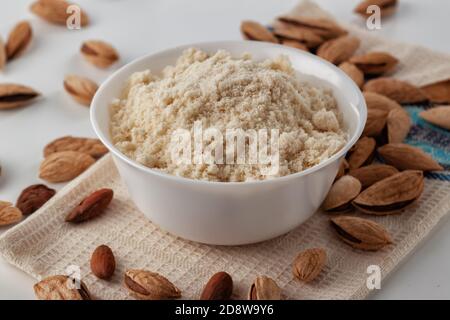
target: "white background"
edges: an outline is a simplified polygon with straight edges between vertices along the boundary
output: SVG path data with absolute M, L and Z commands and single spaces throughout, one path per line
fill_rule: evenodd
M 32 1 L 22 0 L 0 0 L 0 33 L 4 39 L 11 27 L 21 19 L 30 19 L 34 32 L 34 38 L 31 46 L 22 57 L 7 65 L 6 70 L 0 73 L 0 82 L 15 82 L 28 85 L 42 92 L 43 96 L 37 103 L 25 108 L 0 112 L 0 162 L 4 171 L 0 179 L 0 199 L 14 202 L 22 189 L 31 184 L 39 182 L 37 175 L 39 164 L 42 159 L 42 148 L 52 139 L 65 135 L 94 136 L 89 121 L 88 109 L 73 102 L 63 91 L 62 82 L 65 75 L 69 73 L 84 75 L 100 82 L 121 65 L 142 55 L 182 44 L 201 41 L 240 39 L 239 26 L 242 19 L 253 19 L 267 24 L 276 16 L 287 11 L 296 4 L 295 0 L 76 0 L 89 14 L 93 24 L 81 31 L 70 31 L 64 28 L 48 24 L 32 15 L 27 8 Z M 372 297 L 378 299 L 450 299 L 450 221 L 442 222 L 431 238 L 393 274 Z M 450 26 L 450 0 L 400 0 L 401 4 L 397 16 L 383 21 L 383 28 L 377 33 L 399 40 L 418 43 L 443 52 L 450 53 L 450 43 L 448 33 Z M 100 71 L 83 61 L 78 52 L 81 42 L 93 38 L 103 39 L 115 45 L 122 56 L 121 62 L 107 71 Z M 0 299 L 34 299 L 32 288 L 34 280 L 22 272 L 7 264 L 0 257 Z M 363 28 L 363 20 L 353 14 L 352 10 L 359 0 L 317 0 L 321 5 L 343 21 L 358 23 Z M 0 227 L 0 234 L 6 229 Z

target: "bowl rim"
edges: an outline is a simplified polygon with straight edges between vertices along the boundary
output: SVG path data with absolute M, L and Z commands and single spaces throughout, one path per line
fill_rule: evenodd
M 90 108 L 90 121 L 95 133 L 101 141 L 109 150 L 114 155 L 131 166 L 137 169 L 164 179 L 172 180 L 179 183 L 205 185 L 230 186 L 244 186 L 271 184 L 280 183 L 299 178 L 315 172 L 341 158 L 355 144 L 362 134 L 367 118 L 367 108 L 364 97 L 361 90 L 347 74 L 335 65 L 311 53 L 279 44 L 266 42 L 243 40 L 230 40 L 226 41 L 207 41 L 181 45 L 147 54 L 135 59 L 121 67 L 110 75 L 99 87 L 92 101 Z M 329 158 L 322 162 L 305 170 L 284 176 L 271 178 L 264 180 L 260 180 L 237 182 L 212 181 L 195 179 L 174 175 L 148 167 L 128 157 L 113 145 L 111 140 L 106 136 L 100 128 L 96 115 L 96 110 L 101 103 L 99 101 L 99 93 L 107 87 L 121 73 L 135 65 L 143 61 L 159 55 L 167 54 L 173 51 L 178 51 L 194 47 L 210 46 L 215 45 L 219 51 L 221 45 L 237 45 L 250 42 L 254 44 L 251 45 L 281 47 L 284 51 L 289 51 L 297 55 L 309 55 L 319 60 L 337 73 L 349 83 L 358 96 L 361 106 L 360 110 L 355 110 L 359 115 L 359 120 L 358 125 L 354 133 L 340 150 Z

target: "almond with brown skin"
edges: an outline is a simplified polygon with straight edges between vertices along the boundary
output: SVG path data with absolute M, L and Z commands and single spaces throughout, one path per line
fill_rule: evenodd
M 352 200 L 356 198 L 359 194 L 361 190 L 361 184 L 359 180 L 354 177 L 346 175 L 336 181 L 332 186 L 329 192 L 322 205 L 322 208 L 326 211 L 334 213 L 339 212 L 343 212 L 347 211 L 352 208 L 351 205 Z
M 288 23 L 293 24 L 299 27 L 312 31 L 321 37 L 325 39 L 331 39 L 339 37 L 347 34 L 347 31 L 340 26 L 335 22 L 330 19 L 324 18 L 315 18 L 304 16 L 290 16 L 288 15 L 279 17 L 278 20 Z
M 22 212 L 17 208 L 12 206 L 12 204 L 8 202 L 2 201 L 0 201 L 0 226 L 4 226 L 19 222 L 22 218 Z
M 92 254 L 90 262 L 91 270 L 95 276 L 101 279 L 109 279 L 113 276 L 116 266 L 115 259 L 114 255 L 112 251 L 109 247 L 105 245 L 100 245 L 102 246 L 97 247 Z
M 83 172 L 95 162 L 95 159 L 89 155 L 84 153 L 72 151 L 63 151 L 54 153 L 45 158 L 43 162 L 41 163 L 39 171 L 39 178 L 52 183 L 64 182 L 69 181 L 75 178 Z
M 425 86 L 421 88 L 425 93 L 429 99 L 432 103 L 441 104 L 450 104 L 450 80 L 445 80 L 447 81 L 443 81 Z
M 94 192 L 88 196 L 83 200 L 66 216 L 65 221 L 67 222 L 78 223 L 86 221 L 96 217 L 102 214 L 108 206 L 112 200 L 114 195 L 113 190 L 105 188 L 104 189 L 100 189 Z
M 282 39 L 281 42 L 281 44 L 304 51 L 310 52 L 307 46 L 299 41 L 295 40 L 286 39 Z
M 373 159 L 376 146 L 376 142 L 375 139 L 368 137 L 361 137 L 358 141 L 350 151 L 347 159 L 350 169 L 355 169 L 370 163 Z
M 407 104 L 422 103 L 428 101 L 428 99 L 424 92 L 419 88 L 415 86 L 404 81 L 394 79 L 390 78 L 379 78 L 368 81 L 364 86 L 362 90 L 378 93 L 387 97 L 401 104 Z
M 228 273 L 224 272 L 218 272 L 211 277 L 204 287 L 199 300 L 227 300 L 231 297 L 233 289 L 233 282 L 232 278 Z
M 67 21 L 72 13 L 68 12 L 68 8 L 73 4 L 64 0 L 38 0 L 31 4 L 30 10 L 35 14 L 48 22 L 55 24 L 67 26 Z M 81 26 L 85 26 L 89 24 L 89 19 L 85 11 L 81 9 L 80 14 L 80 22 Z
M 375 137 L 380 136 L 386 124 L 387 120 L 388 113 L 386 111 L 379 109 L 368 109 L 367 116 L 366 124 L 364 128 L 363 135 L 371 137 Z
M 5 45 L 1 36 L 0 37 L 0 71 L 4 69 L 5 66 L 7 61 L 7 56 L 6 49 Z
M 81 280 L 79 284 L 79 288 L 77 288 L 77 284 L 73 280 L 68 277 L 64 275 L 54 275 L 56 276 L 51 276 L 44 279 L 34 285 L 34 289 L 37 299 L 42 300 L 91 300 L 90 294 L 85 284 Z
M 338 65 L 352 57 L 355 52 L 360 46 L 360 41 L 357 37 L 346 35 L 348 36 L 342 36 L 338 38 L 328 41 L 324 43 L 318 48 L 317 53 L 318 56 L 336 65 Z
M 336 231 L 340 239 L 354 248 L 369 251 L 376 251 L 392 243 L 392 238 L 386 229 L 378 223 L 366 219 L 348 216 L 338 216 L 330 219 L 331 225 Z
M 422 149 L 405 144 L 399 143 L 390 143 L 378 148 L 378 152 L 385 162 L 395 167 L 400 170 L 410 170 L 433 171 L 440 171 L 444 168 L 428 154 L 423 151 Z
M 71 97 L 79 103 L 86 106 L 90 106 L 92 100 L 95 94 L 98 89 L 98 85 L 91 80 L 87 78 L 74 75 L 69 75 L 65 77 L 64 83 L 64 87 L 67 92 L 71 95 Z
M 5 109 L 9 109 L 21 107 L 26 105 L 34 101 L 39 95 L 39 93 L 33 89 L 29 87 L 17 84 L 0 84 L 0 110 Z
M 351 170 L 350 170 L 348 174 L 354 177 L 360 181 L 363 189 L 368 187 L 379 181 L 398 173 L 398 170 L 394 167 L 389 165 L 381 164 L 374 164 L 370 165 Z
M 367 106 L 368 109 L 376 109 L 385 110 L 383 111 L 389 112 L 394 109 L 398 109 L 402 108 L 400 104 L 393 100 L 381 94 L 380 94 L 373 92 L 363 92 L 363 93 Z
M 353 205 L 358 209 L 365 213 L 377 215 L 384 215 L 396 213 L 406 208 L 419 198 L 423 191 L 424 185 L 424 180 L 422 171 L 417 171 L 407 170 L 393 175 L 377 182 L 365 190 L 353 201 Z
M 387 117 L 387 127 L 388 143 L 401 143 L 407 136 L 411 128 L 412 124 L 411 119 L 407 111 L 401 108 L 397 108 L 390 111 Z
M 23 53 L 25 49 L 29 46 L 32 38 L 32 29 L 30 24 L 26 21 L 22 21 L 17 24 L 10 33 L 7 41 L 6 48 L 7 56 L 8 60 L 14 59 Z
M 287 39 L 294 40 L 298 41 L 303 44 L 309 48 L 315 48 L 325 41 L 324 39 L 315 33 L 313 31 L 280 21 L 276 21 L 273 25 L 275 35 L 283 39 Z
M 419 116 L 423 119 L 427 121 L 432 124 L 445 129 L 450 130 L 450 106 L 439 106 L 420 112 Z
M 277 284 L 274 280 L 266 276 L 258 276 L 253 283 L 250 288 L 248 296 L 248 300 L 281 300 L 281 290 Z
M 246 20 L 241 23 L 240 30 L 243 37 L 247 40 L 262 41 L 267 42 L 278 43 L 277 38 L 265 27 L 259 23 L 254 21 Z
M 314 280 L 319 275 L 326 263 L 327 255 L 325 250 L 321 248 L 312 248 L 304 251 L 299 254 L 294 261 L 293 266 L 293 275 L 298 279 L 304 282 L 310 282 Z
M 394 69 L 398 63 L 397 59 L 388 53 L 384 52 L 371 52 L 369 53 L 352 57 L 349 61 L 357 66 L 364 74 L 369 75 L 380 75 L 388 72 Z
M 45 146 L 44 151 L 44 157 L 48 157 L 51 153 L 52 154 L 56 152 L 67 151 L 75 151 L 85 153 L 91 156 L 96 159 L 100 158 L 109 151 L 104 145 L 103 145 L 99 139 L 86 138 L 80 137 L 67 136 L 56 139 Z
M 117 51 L 113 46 L 106 42 L 98 40 L 90 40 L 84 42 L 81 47 L 81 52 L 85 59 L 94 65 L 100 68 L 107 68 L 119 60 L 119 55 Z
M 20 195 L 16 203 L 16 207 L 20 209 L 24 215 L 28 215 L 33 213 L 43 206 L 44 204 L 56 194 L 56 191 L 42 184 L 36 184 L 28 187 L 23 190 Z
M 158 300 L 175 299 L 181 297 L 181 293 L 179 289 L 172 284 L 168 279 L 157 273 L 143 270 L 131 269 L 125 272 L 124 279 L 124 285 L 132 296 L 142 300 Z
M 398 1 L 396 0 L 363 0 L 354 10 L 354 12 L 364 17 L 368 17 L 374 13 L 372 11 L 368 12 L 367 11 L 368 7 L 372 5 L 376 5 L 380 8 L 380 12 L 382 17 L 386 17 L 392 15 L 396 10 Z
M 355 65 L 352 63 L 348 62 L 344 62 L 339 65 L 339 68 L 345 72 L 356 84 L 360 89 L 364 84 L 364 75 L 362 71 Z

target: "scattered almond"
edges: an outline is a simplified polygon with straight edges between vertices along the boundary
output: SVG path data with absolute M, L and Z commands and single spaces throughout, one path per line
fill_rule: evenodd
M 443 104 L 450 104 L 450 80 L 445 80 L 447 81 L 443 81 L 425 86 L 421 88 L 425 93 L 429 99 L 432 103 Z
M 95 162 L 95 159 L 89 155 L 84 153 L 72 151 L 62 151 L 51 154 L 47 157 L 44 160 L 41 164 L 39 171 L 39 177 L 42 179 L 52 183 L 64 182 L 72 180 L 83 172 Z
M 406 82 L 390 78 L 379 78 L 368 81 L 364 86 L 362 90 L 378 93 L 396 101 L 401 104 L 407 104 L 422 103 L 428 101 L 428 99 L 423 91 L 419 88 L 413 85 Z
M 248 296 L 248 300 L 281 300 L 281 290 L 277 284 L 274 280 L 266 276 L 258 276 L 253 283 L 250 288 Z
M 228 273 L 224 272 L 218 272 L 211 277 L 204 287 L 199 300 L 227 300 L 231 297 L 233 289 L 233 281 L 231 277 Z
M 363 93 L 368 109 L 378 109 L 383 110 L 387 112 L 389 112 L 394 109 L 398 108 L 402 108 L 400 104 L 393 100 L 381 94 L 380 94 L 373 92 L 363 92 Z
M 241 33 L 244 38 L 244 39 L 258 41 L 262 41 L 269 42 L 278 43 L 278 41 L 276 37 L 265 27 L 259 23 L 254 21 L 250 21 L 248 20 L 242 22 L 240 27 Z
M 286 39 L 282 39 L 280 43 L 286 46 L 292 47 L 303 51 L 309 51 L 308 47 L 304 44 L 299 41 L 295 40 Z
M 114 195 L 113 190 L 105 188 L 104 189 L 100 189 L 92 193 L 81 201 L 66 217 L 65 220 L 67 222 L 78 223 L 86 221 L 98 216 L 102 214 L 108 206 L 112 200 Z
M 39 96 L 39 93 L 29 87 L 17 84 L 0 84 L 0 110 L 5 109 L 9 109 L 21 107 L 26 105 L 32 102 L 35 98 Z
M 16 203 L 16 207 L 20 209 L 24 215 L 29 215 L 33 213 L 43 206 L 44 204 L 56 194 L 56 191 L 42 184 L 36 184 L 28 187 L 23 190 L 18 198 Z
M 92 254 L 90 262 L 91 270 L 95 276 L 101 279 L 110 279 L 114 273 L 116 265 L 114 255 L 112 251 L 109 247 L 105 245 L 100 245 L 102 246 L 97 247 Z
M 119 55 L 117 51 L 113 46 L 106 42 L 98 40 L 91 40 L 89 41 L 85 41 L 82 45 L 80 50 L 85 59 L 94 65 L 100 68 L 107 68 L 119 60 Z
M 38 0 L 31 4 L 30 10 L 36 15 L 50 23 L 62 25 L 66 26 L 68 18 L 70 18 L 71 13 L 67 9 L 73 4 L 63 0 Z M 85 26 L 89 24 L 89 19 L 86 13 L 81 8 L 80 15 L 80 22 L 81 26 Z
M 92 100 L 98 88 L 97 84 L 91 80 L 87 78 L 73 75 L 69 75 L 65 77 L 64 84 L 65 89 L 72 97 L 75 100 L 79 103 L 86 106 L 90 106 Z
M 320 273 L 325 265 L 327 257 L 326 251 L 321 248 L 312 248 L 304 251 L 299 254 L 294 261 L 293 266 L 293 275 L 298 279 L 304 282 L 310 282 L 314 280 Z
M 324 18 L 315 18 L 303 16 L 280 16 L 278 20 L 295 25 L 295 26 L 309 30 L 315 33 L 321 37 L 325 39 L 331 39 L 339 37 L 347 34 L 347 31 L 337 24 L 337 23 L 330 19 Z
M 385 162 L 395 167 L 400 170 L 410 170 L 433 171 L 438 171 L 443 170 L 443 167 L 438 164 L 431 156 L 426 153 L 421 149 L 407 144 L 397 143 L 390 143 L 378 148 L 378 152 Z
M 76 284 L 73 280 L 68 277 L 64 275 L 54 275 L 56 276 L 51 276 L 44 279 L 34 285 L 34 289 L 36 297 L 40 300 L 91 300 L 90 294 L 85 284 L 80 280 L 80 288 L 77 288 Z
M 361 183 L 363 189 L 368 187 L 379 181 L 398 173 L 398 170 L 394 167 L 389 165 L 381 164 L 373 164 L 351 170 L 350 170 L 348 174 L 358 179 Z
M 96 159 L 100 158 L 109 151 L 104 145 L 103 145 L 99 139 L 86 138 L 80 137 L 66 136 L 54 140 L 45 146 L 44 151 L 44 157 L 48 157 L 49 155 L 57 152 L 66 151 L 75 151 L 85 153 L 91 156 Z
M 372 5 L 376 5 L 380 8 L 380 12 L 382 17 L 386 17 L 392 15 L 396 10 L 398 1 L 396 0 L 363 0 L 354 10 L 354 12 L 359 14 L 363 16 L 364 17 L 368 17 L 374 13 L 372 11 L 368 12 L 367 11 L 368 7 Z
M 380 109 L 368 109 L 367 116 L 366 124 L 364 128 L 363 135 L 371 137 L 375 137 L 380 136 L 386 124 L 387 120 L 388 112 L 385 111 Z
M 324 39 L 312 31 L 308 29 L 302 28 L 295 25 L 283 22 L 278 20 L 273 25 L 275 35 L 283 39 L 295 40 L 300 42 L 309 48 L 314 48 L 318 46 L 325 41 Z
M 181 293 L 179 289 L 174 286 L 170 281 L 157 273 L 143 270 L 132 269 L 125 271 L 124 280 L 124 285 L 132 296 L 142 300 L 152 300 L 175 299 L 181 297 Z
M 439 106 L 434 108 L 433 108 L 420 112 L 420 117 L 434 125 L 438 126 L 445 129 L 450 130 L 450 106 Z
M 369 53 L 352 57 L 349 61 L 357 66 L 364 74 L 369 75 L 380 75 L 388 72 L 394 69 L 398 63 L 397 59 L 388 53 L 384 52 L 371 52 Z
M 376 142 L 375 139 L 368 137 L 361 137 L 358 141 L 350 151 L 347 159 L 350 169 L 355 169 L 360 167 L 371 162 L 373 158 L 376 146 Z
M 357 37 L 346 35 L 348 36 L 342 36 L 338 38 L 328 41 L 324 43 L 318 48 L 317 53 L 318 56 L 334 64 L 338 65 L 352 57 L 355 52 L 360 46 L 360 41 Z
M 332 186 L 329 192 L 322 205 L 322 208 L 326 211 L 335 213 L 338 212 L 343 212 L 347 211 L 352 208 L 351 205 L 352 200 L 356 198 L 359 194 L 361 190 L 361 184 L 359 180 L 352 176 L 346 175 L 336 181 Z
M 22 212 L 17 208 L 12 206 L 12 204 L 8 202 L 2 201 L 0 201 L 0 226 L 4 226 L 19 222 L 22 218 Z
M 7 42 L 6 47 L 7 57 L 8 61 L 17 57 L 24 52 L 30 43 L 32 38 L 32 29 L 30 24 L 26 21 L 22 21 L 17 24 L 10 33 Z
M 391 237 L 384 227 L 377 223 L 366 219 L 356 217 L 344 216 L 337 217 L 333 217 L 330 221 L 332 226 L 336 231 L 340 239 L 354 248 L 369 251 L 375 251 L 381 249 L 387 245 L 392 243 Z
M 401 143 L 407 136 L 411 128 L 412 124 L 410 117 L 407 111 L 402 108 L 397 108 L 390 111 L 387 117 L 387 127 L 388 143 Z
M 355 65 L 352 63 L 348 62 L 344 62 L 339 65 L 339 68 L 345 72 L 356 84 L 360 89 L 364 84 L 364 75 L 362 71 Z

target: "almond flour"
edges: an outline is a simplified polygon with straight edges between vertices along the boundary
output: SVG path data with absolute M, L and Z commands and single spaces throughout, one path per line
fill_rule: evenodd
M 248 54 L 236 59 L 224 51 L 219 51 L 212 55 L 192 48 L 185 51 L 174 66 L 167 66 L 159 77 L 149 70 L 132 74 L 121 98 L 113 102 L 111 116 L 111 133 L 113 142 L 120 151 L 143 165 L 171 174 L 194 179 L 224 182 L 262 180 L 292 174 L 314 166 L 327 159 L 343 147 L 348 136 L 343 128 L 342 118 L 332 93 L 327 89 L 315 87 L 298 79 L 288 59 L 281 56 L 275 59 L 259 62 L 252 60 Z M 200 120 L 203 128 L 215 128 L 223 132 L 229 129 L 257 130 L 264 129 L 279 129 L 279 169 L 276 174 L 265 175 L 262 170 L 263 165 L 253 164 L 192 164 L 180 164 L 173 161 L 172 156 L 171 135 L 178 129 L 193 130 L 194 124 Z

